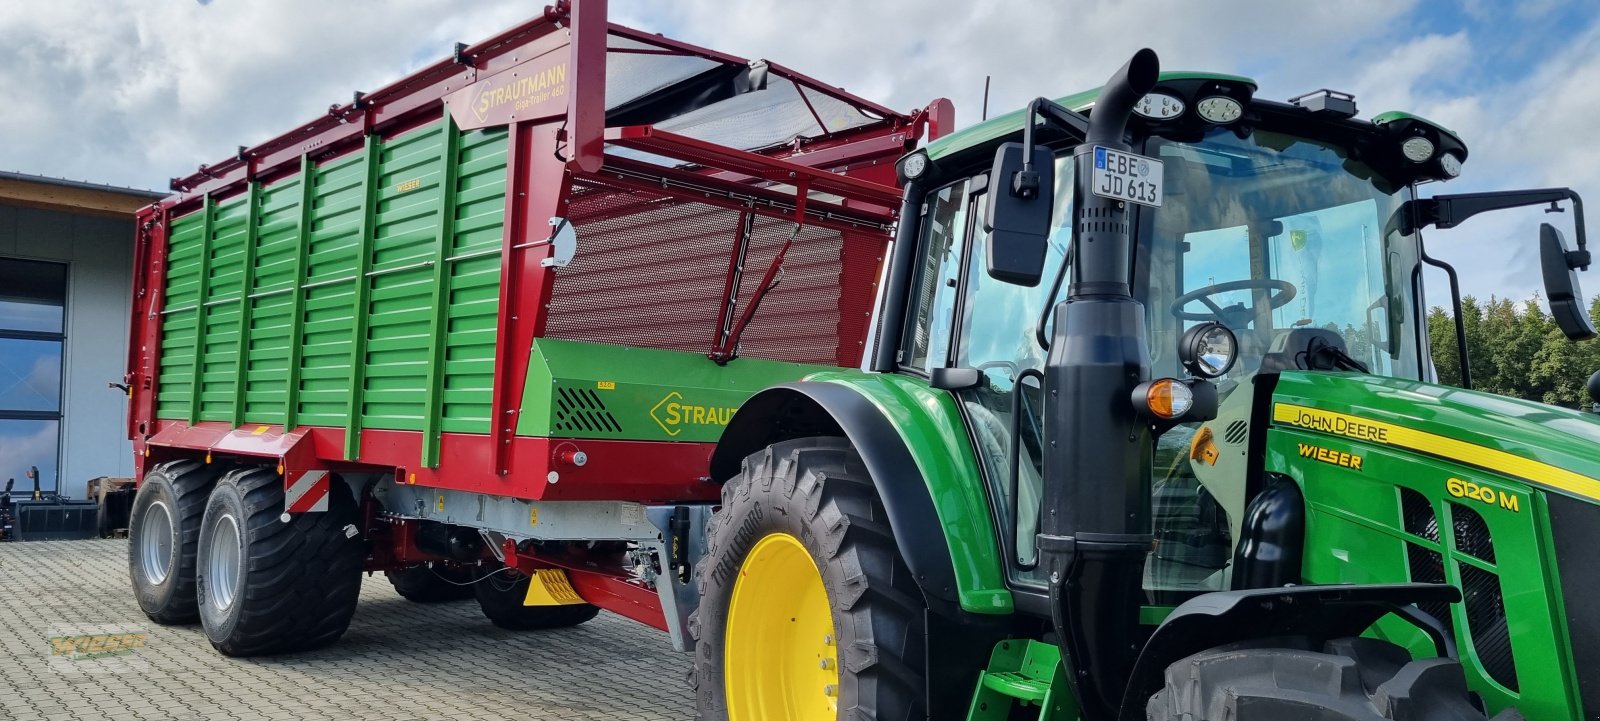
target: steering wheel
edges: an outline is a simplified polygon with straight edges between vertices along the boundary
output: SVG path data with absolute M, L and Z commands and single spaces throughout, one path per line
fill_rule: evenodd
M 1232 291 L 1257 289 L 1275 291 L 1269 298 L 1269 307 L 1273 309 L 1280 308 L 1293 300 L 1297 293 L 1296 286 L 1286 281 L 1275 279 L 1244 279 L 1208 285 L 1183 294 L 1174 299 L 1170 306 L 1170 312 L 1177 318 L 1185 320 L 1209 320 L 1214 319 L 1231 326 L 1228 312 L 1213 301 L 1209 296 Z M 1199 300 L 1210 310 L 1210 314 L 1186 311 L 1184 307 L 1191 302 Z

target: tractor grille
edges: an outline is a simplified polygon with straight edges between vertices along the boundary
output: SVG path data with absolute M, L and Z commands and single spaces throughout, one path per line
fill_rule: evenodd
M 1239 445 L 1244 443 L 1248 438 L 1248 431 L 1249 427 L 1247 422 L 1242 420 L 1236 420 L 1227 426 L 1224 433 L 1224 441 L 1229 445 Z
M 1413 543 L 1407 543 L 1406 547 L 1412 582 L 1441 584 L 1445 582 L 1443 559 L 1440 553 Z M 1454 626 L 1449 604 L 1442 602 L 1426 602 L 1417 604 L 1420 609 L 1439 620 L 1448 631 L 1454 634 Z
M 1421 494 L 1410 489 L 1400 488 L 1401 502 L 1404 530 L 1409 533 L 1436 542 L 1440 541 L 1435 511 L 1429 500 Z
M 1495 574 L 1464 563 L 1459 563 L 1466 615 L 1473 646 L 1483 667 L 1494 680 L 1512 691 L 1518 690 L 1518 682 L 1499 577 Z
M 1600 573 L 1594 572 L 1593 557 L 1600 545 L 1600 505 L 1550 492 L 1547 499 L 1561 585 L 1559 592 L 1563 599 L 1571 651 L 1585 719 L 1600 718 L 1600 606 L 1594 602 L 1600 595 Z
M 1476 511 L 1464 505 L 1451 503 L 1451 513 L 1454 529 L 1456 550 L 1492 564 L 1496 562 L 1493 541 L 1485 521 Z
M 555 406 L 553 430 L 557 432 L 619 433 L 623 430 L 621 424 L 605 406 L 598 393 L 594 389 L 557 387 L 554 400 Z

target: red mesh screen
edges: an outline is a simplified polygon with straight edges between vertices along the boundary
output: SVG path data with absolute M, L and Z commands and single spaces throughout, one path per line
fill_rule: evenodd
M 575 184 L 567 214 L 578 235 L 578 251 L 571 265 L 558 269 L 545 334 L 555 338 L 704 353 L 711 353 L 720 331 L 719 321 L 728 269 L 740 231 L 740 212 L 660 194 L 612 188 L 591 180 Z M 809 225 L 802 227 L 786 256 L 781 283 L 768 294 L 742 336 L 741 356 L 854 367 L 859 363 L 885 236 L 871 233 L 850 233 Z M 775 256 L 793 230 L 793 223 L 761 216 L 755 222 L 745 262 L 734 321 L 746 310 Z

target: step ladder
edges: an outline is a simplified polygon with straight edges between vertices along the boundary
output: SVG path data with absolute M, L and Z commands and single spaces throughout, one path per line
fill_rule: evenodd
M 1078 717 L 1078 708 L 1066 687 L 1059 649 L 1056 645 L 1025 639 L 1010 639 L 998 643 L 993 650 L 987 669 L 980 674 L 967 717 L 968 721 L 1009 721 L 1015 707 L 1037 708 L 1037 712 L 1023 717 L 1040 721 L 1069 721 Z

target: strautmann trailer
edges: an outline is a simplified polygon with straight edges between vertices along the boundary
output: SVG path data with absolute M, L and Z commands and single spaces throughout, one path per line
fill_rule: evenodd
M 1591 551 L 1600 529 L 1600 425 L 1582 414 L 1431 384 L 1422 280 L 1422 231 L 1500 207 L 1564 202 L 1575 212 L 1576 248 L 1548 227 L 1539 240 L 1548 300 L 1570 338 L 1593 335 L 1572 272 L 1589 264 L 1578 197 L 1567 189 L 1417 198 L 1417 186 L 1457 176 L 1468 148 L 1448 129 L 1402 112 L 1358 119 L 1353 98 L 1323 91 L 1284 103 L 1258 99 L 1249 79 L 1209 73 L 1162 73 L 1146 50 L 1098 91 L 1033 105 L 948 137 L 948 103 L 902 115 L 790 72 L 605 24 L 601 3 L 563 7 L 186 180 L 141 218 L 130 423 L 141 465 L 129 566 L 144 609 L 162 623 L 199 619 L 220 651 L 245 656 L 332 643 L 352 616 L 361 570 L 387 571 L 407 597 L 428 600 L 468 582 L 487 616 L 504 627 L 531 629 L 581 624 L 603 608 L 667 630 L 677 648 L 693 649 L 699 717 L 732 721 L 838 719 L 1567 719 L 1600 717 L 1600 620 Z

